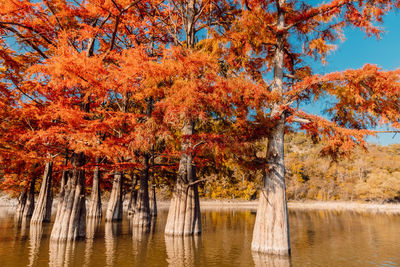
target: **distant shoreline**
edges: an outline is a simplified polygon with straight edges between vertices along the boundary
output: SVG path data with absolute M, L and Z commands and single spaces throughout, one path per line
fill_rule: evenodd
M 311 211 L 325 210 L 328 211 L 347 211 L 360 212 L 377 213 L 400 214 L 400 203 L 386 203 L 382 204 L 378 203 L 352 202 L 348 201 L 288 201 L 288 210 Z M 258 204 L 258 200 L 249 201 L 243 200 L 212 200 L 200 199 L 201 210 L 228 210 L 235 209 L 256 211 Z M 13 207 L 17 205 L 17 199 L 8 197 L 7 195 L 0 195 L 0 207 Z M 170 201 L 163 200 L 161 201 L 157 201 L 158 208 L 162 210 L 168 209 Z M 123 206 L 127 206 L 128 201 L 126 200 Z M 103 206 L 107 203 L 103 200 Z M 53 204 L 57 203 L 55 198 L 55 200 Z
M 354 202 L 346 201 L 288 201 L 288 210 L 311 211 L 325 210 L 328 211 L 349 211 L 358 212 L 379 213 L 400 214 L 400 203 L 383 203 L 385 204 L 377 203 Z M 213 209 L 217 210 L 232 209 L 244 209 L 257 211 L 258 203 L 257 199 L 253 201 L 235 200 L 200 200 L 201 209 Z M 165 201 L 160 201 L 159 205 L 161 209 L 169 207 L 169 202 Z

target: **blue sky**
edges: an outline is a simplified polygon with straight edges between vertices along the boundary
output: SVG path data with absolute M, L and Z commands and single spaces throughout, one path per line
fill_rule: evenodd
M 356 69 L 360 68 L 367 63 L 375 64 L 381 67 L 385 70 L 388 70 L 400 68 L 400 13 L 391 12 L 385 16 L 384 23 L 382 26 L 385 29 L 385 33 L 379 41 L 375 37 L 371 38 L 367 38 L 364 33 L 357 29 L 347 28 L 345 32 L 346 39 L 343 43 L 339 44 L 337 50 L 330 55 L 327 59 L 328 65 L 317 67 L 314 71 L 320 74 L 343 70 L 351 68 Z M 379 134 L 379 138 L 374 138 L 372 137 L 367 140 L 370 142 L 385 145 L 396 143 L 400 143 L 400 133 L 396 135 L 392 134 Z M 387 130 L 384 126 L 380 129 Z M 317 107 L 312 107 L 312 109 L 319 108 Z

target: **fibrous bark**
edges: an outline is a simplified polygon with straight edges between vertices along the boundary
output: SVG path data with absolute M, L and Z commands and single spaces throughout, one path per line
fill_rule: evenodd
M 54 162 L 50 161 L 46 163 L 41 187 L 36 206 L 35 206 L 33 214 L 32 213 L 31 223 L 49 222 L 51 217 L 51 211 L 53 199 L 52 190 L 52 171 L 53 163 Z
M 191 153 L 187 151 L 191 146 L 190 142 L 184 141 L 182 145 L 182 154 L 179 166 L 178 175 L 170 206 L 165 230 L 165 234 L 178 236 L 187 235 L 195 235 L 201 233 L 201 227 L 200 206 L 199 197 L 196 180 L 196 172 Z M 192 135 L 194 131 L 194 127 L 193 123 L 186 123 L 183 129 L 183 135 Z
M 157 207 L 156 194 L 155 185 L 152 185 L 151 193 L 150 196 L 149 201 L 150 215 L 153 217 L 157 217 Z
M 73 167 L 72 171 L 70 171 L 70 176 L 65 187 L 64 197 L 61 200 L 55 221 L 53 227 L 50 238 L 57 241 L 66 240 L 73 240 L 85 237 L 86 229 L 86 215 L 85 192 L 85 173 L 83 169 L 81 169 L 85 162 L 85 158 L 82 153 L 76 154 L 74 153 L 71 157 L 71 163 Z
M 29 186 L 29 188 L 26 188 L 23 193 L 22 193 L 18 199 L 18 204 L 16 212 L 16 216 L 18 221 L 20 221 L 23 219 L 31 218 L 32 215 L 34 210 L 35 204 L 34 198 L 36 177 L 35 177 L 30 181 Z
M 264 176 L 263 187 L 260 194 L 259 204 L 256 217 L 253 234 L 252 249 L 254 251 L 284 255 L 290 253 L 289 230 L 287 205 L 285 187 L 285 174 L 283 152 L 284 125 L 282 121 L 272 132 L 268 142 L 267 157 L 269 165 Z
M 34 197 L 35 191 L 35 186 L 36 178 L 34 177 L 31 181 L 27 195 L 25 207 L 23 211 L 23 212 L 22 216 L 27 218 L 32 216 L 33 214 L 34 209 L 35 205 Z
M 120 171 L 116 171 L 114 175 L 114 177 L 112 189 L 110 197 L 107 208 L 105 220 L 108 221 L 117 221 L 122 220 L 123 209 L 122 192 L 123 179 L 123 175 Z
M 134 212 L 131 223 L 132 227 L 148 227 L 151 223 L 151 218 L 149 200 L 148 184 L 149 172 L 149 159 L 148 155 L 144 155 L 144 165 L 140 180 L 140 186 L 136 203 Z
M 100 185 L 100 172 L 98 164 L 99 164 L 99 159 L 100 158 L 96 157 L 96 162 L 97 166 L 95 167 L 92 186 L 91 197 L 90 205 L 88 209 L 88 214 L 86 215 L 90 218 L 95 217 L 101 217 L 102 215 L 102 206 L 101 202 Z
M 136 206 L 137 201 L 138 191 L 136 188 L 136 186 L 138 182 L 139 179 L 138 178 L 139 176 L 135 174 L 132 174 L 132 184 L 131 189 L 129 201 L 128 206 L 128 213 L 129 215 L 133 214 Z M 135 178 L 133 178 L 134 175 Z
M 274 125 L 271 129 L 268 139 L 267 156 L 267 164 L 263 182 L 263 187 L 261 191 L 258 209 L 253 233 L 252 250 L 254 251 L 273 254 L 286 255 L 290 254 L 289 228 L 285 182 L 284 149 L 285 115 L 281 107 L 282 103 L 274 103 L 271 109 L 271 118 L 276 118 Z M 278 0 L 276 3 L 278 11 L 277 21 L 276 46 L 274 58 L 274 72 L 272 92 L 279 94 L 283 94 L 284 60 L 284 53 L 285 35 L 278 29 L 283 29 L 285 25 L 285 20 L 284 9 L 280 8 L 285 4 L 285 0 Z

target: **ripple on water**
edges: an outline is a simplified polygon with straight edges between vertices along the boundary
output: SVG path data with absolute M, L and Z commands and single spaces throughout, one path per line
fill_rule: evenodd
M 165 210 L 161 210 L 157 219 L 151 228 L 147 229 L 132 228 L 126 216 L 122 222 L 114 223 L 106 223 L 102 221 L 88 221 L 87 226 L 88 239 L 67 243 L 53 243 L 48 240 L 52 224 L 45 224 L 29 228 L 29 222 L 15 222 L 8 208 L 0 211 L 0 266 L 175 266 L 267 266 L 275 267 L 298 266 L 400 266 L 400 215 L 368 214 L 345 212 L 310 211 L 291 211 L 289 215 L 292 252 L 291 258 L 277 257 L 251 252 L 250 247 L 255 214 L 246 210 L 225 210 L 219 211 L 207 210 L 202 213 L 203 232 L 201 236 L 193 237 L 165 237 L 163 232 L 167 214 Z

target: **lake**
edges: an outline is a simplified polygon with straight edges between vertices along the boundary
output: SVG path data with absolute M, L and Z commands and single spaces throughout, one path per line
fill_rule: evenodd
M 12 209 L 0 208 L 0 266 L 179 266 L 295 266 L 400 266 L 400 215 L 391 215 L 367 213 L 320 211 L 290 211 L 290 227 L 292 254 L 290 258 L 275 257 L 250 252 L 255 212 L 248 210 L 206 210 L 202 212 L 203 232 L 201 236 L 180 238 L 165 237 L 163 233 L 168 210 L 159 210 L 159 215 L 153 227 L 147 231 L 131 228 L 127 217 L 120 223 L 104 223 L 104 217 L 100 224 L 92 221 L 88 222 L 88 239 L 74 242 L 56 244 L 48 241 L 52 224 L 30 227 L 23 223 L 19 225 L 14 221 Z

